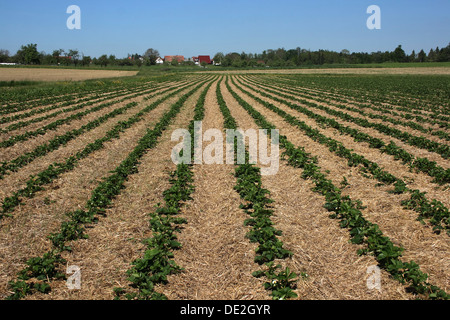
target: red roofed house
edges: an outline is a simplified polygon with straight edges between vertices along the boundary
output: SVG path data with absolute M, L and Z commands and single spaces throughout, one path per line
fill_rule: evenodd
M 210 57 L 211 56 L 198 56 L 199 65 L 200 64 L 202 64 L 204 62 L 208 64 L 212 64 Z
M 177 55 L 175 56 L 165 56 L 164 59 L 165 62 L 171 62 L 175 59 L 176 60 L 180 63 L 184 61 L 184 56 Z

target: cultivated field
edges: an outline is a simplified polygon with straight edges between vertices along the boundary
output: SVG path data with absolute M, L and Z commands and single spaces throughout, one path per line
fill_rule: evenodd
M 239 73 L 226 75 L 219 73 L 182 74 L 154 77 L 134 77 L 57 87 L 1 89 L 0 106 L 0 298 L 5 299 L 221 299 L 379 300 L 448 299 L 450 260 L 449 222 L 450 192 L 450 77 L 445 75 L 325 75 L 278 73 Z M 253 129 L 278 129 L 280 156 L 278 172 L 272 175 L 261 175 L 262 164 L 174 164 L 171 159 L 172 149 L 181 141 L 170 141 L 174 129 L 185 128 L 194 134 L 194 121 L 202 121 L 202 130 Z M 82 272 L 79 287 L 73 286 L 73 269 Z M 203 141 L 203 149 L 212 143 Z
M 89 79 L 110 78 L 129 76 L 133 76 L 137 74 L 137 71 L 127 71 L 105 70 L 87 70 L 65 69 L 28 68 L 0 68 L 0 81 L 80 81 Z

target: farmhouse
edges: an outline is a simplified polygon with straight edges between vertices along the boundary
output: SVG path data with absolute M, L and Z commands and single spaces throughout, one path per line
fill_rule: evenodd
M 212 64 L 212 63 L 211 59 L 209 55 L 200 55 L 197 57 L 193 57 L 195 64 L 201 64 L 203 63 Z
M 199 57 L 199 62 L 200 64 L 204 63 L 211 64 L 212 62 L 209 55 L 208 56 L 204 55 L 206 56 L 199 56 L 198 59 Z
M 196 65 L 199 65 L 203 63 L 204 62 L 208 64 L 212 64 L 212 63 L 211 59 L 209 55 L 200 55 L 197 57 L 192 57 L 193 60 Z
M 182 63 L 184 60 L 184 56 L 180 55 L 176 55 L 172 56 L 165 56 L 164 58 L 164 62 L 169 62 L 169 63 L 173 61 L 174 60 L 178 61 L 178 63 Z
M 165 63 L 170 63 L 175 60 L 179 63 L 186 62 L 194 62 L 196 66 L 197 65 L 201 65 L 203 63 L 209 64 L 213 64 L 213 62 L 210 57 L 209 55 L 202 55 L 196 56 L 189 58 L 185 58 L 184 56 L 180 55 L 169 55 L 164 57 L 164 59 L 163 60 L 160 56 L 155 63 L 160 64 L 167 62 Z

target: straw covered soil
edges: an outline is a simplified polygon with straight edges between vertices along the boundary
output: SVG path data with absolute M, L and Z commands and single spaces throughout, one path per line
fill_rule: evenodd
M 91 79 L 108 78 L 131 76 L 137 75 L 138 71 L 127 71 L 105 70 L 85 70 L 63 69 L 28 68 L 0 68 L 0 81 L 79 81 Z
M 129 292 L 136 292 L 127 273 L 135 261 L 147 254 L 146 240 L 155 235 L 148 218 L 164 200 L 165 192 L 171 185 L 171 174 L 177 167 L 171 158 L 172 149 L 179 141 L 172 141 L 172 133 L 177 129 L 187 129 L 195 114 L 203 90 L 210 84 L 204 100 L 203 134 L 209 129 L 215 129 L 225 137 L 225 118 L 221 109 L 224 103 L 241 130 L 259 129 L 257 120 L 242 105 L 247 104 L 272 125 L 296 147 L 301 147 L 314 158 L 321 172 L 345 195 L 362 204 L 361 211 L 365 219 L 379 226 L 382 233 L 395 245 L 403 248 L 402 261 L 414 261 L 428 277 L 428 282 L 450 293 L 450 241 L 445 229 L 438 234 L 426 218 L 423 223 L 417 220 L 418 213 L 401 204 L 410 197 L 408 193 L 392 193 L 393 186 L 382 184 L 372 176 L 362 173 L 359 166 L 350 166 L 348 161 L 320 141 L 314 140 L 304 131 L 264 105 L 261 100 L 302 121 L 324 137 L 333 139 L 346 148 L 380 166 L 383 170 L 404 180 L 409 188 L 425 192 L 427 198 L 439 201 L 445 209 L 450 207 L 449 184 L 439 185 L 428 172 L 418 172 L 390 155 L 318 122 L 277 99 L 298 103 L 295 99 L 283 98 L 284 93 L 336 110 L 346 96 L 308 88 L 294 88 L 279 83 L 273 86 L 258 80 L 259 75 L 209 74 L 179 76 L 175 80 L 156 84 L 157 88 L 150 90 L 146 85 L 139 89 L 140 95 L 112 105 L 72 121 L 46 133 L 1 149 L 0 165 L 4 166 L 18 157 L 131 102 L 137 104 L 46 154 L 34 158 L 24 165 L 1 176 L 0 185 L 0 299 L 5 299 L 13 293 L 10 283 L 27 264 L 27 260 L 54 249 L 48 235 L 58 231 L 69 218 L 66 213 L 86 208 L 95 190 L 138 146 L 142 137 L 155 127 L 186 93 L 199 86 L 184 102 L 157 139 L 156 145 L 146 151 L 126 178 L 123 186 L 102 215 L 84 231 L 88 237 L 70 241 L 71 250 L 60 251 L 66 263 L 57 267 L 65 274 L 67 266 L 78 266 L 81 271 L 81 289 L 69 288 L 65 280 L 47 279 L 51 289 L 48 293 L 34 292 L 23 298 L 29 300 L 111 300 L 115 298 L 114 288 L 124 288 Z M 303 177 L 304 169 L 291 166 L 280 148 L 277 173 L 261 176 L 262 187 L 268 190 L 273 212 L 271 219 L 274 227 L 282 232 L 278 238 L 293 255 L 285 259 L 274 259 L 284 268 L 288 267 L 298 275 L 293 290 L 297 300 L 411 300 L 419 297 L 384 269 L 380 270 L 380 288 L 369 287 L 370 269 L 379 265 L 376 256 L 357 254 L 366 245 L 352 243 L 349 230 L 340 226 L 339 220 L 331 218 L 325 206 L 326 200 L 315 188 L 315 181 Z M 173 261 L 182 268 L 181 272 L 169 274 L 166 282 L 155 284 L 155 290 L 171 300 L 268 300 L 273 298 L 263 284 L 268 279 L 254 277 L 252 273 L 264 267 L 255 262 L 257 245 L 248 238 L 249 227 L 243 222 L 250 217 L 241 207 L 245 202 L 236 191 L 236 164 L 203 164 L 191 164 L 194 190 L 190 199 L 182 203 L 180 217 L 186 220 L 176 238 L 182 246 L 173 252 Z M 20 202 L 9 211 L 4 210 L 14 194 L 30 185 L 30 179 L 44 173 L 54 162 L 63 163 L 104 136 L 116 126 L 129 120 L 163 97 L 167 97 L 140 119 L 95 150 L 29 196 L 19 195 Z M 436 152 L 415 147 L 371 128 L 365 128 L 304 104 L 308 110 L 379 139 L 388 145 L 391 140 L 413 156 L 427 158 L 445 170 L 450 168 L 450 161 Z M 53 122 L 104 103 L 95 101 L 103 95 L 93 95 L 91 106 L 45 119 L 38 119 L 60 108 L 25 118 L 33 123 L 0 135 L 0 142 L 40 128 Z M 32 69 L 33 77 L 50 81 L 62 77 L 80 80 L 89 77 L 128 76 L 114 71 L 94 71 L 88 74 L 79 70 L 56 70 Z M 430 132 L 424 133 L 346 110 L 349 115 L 389 126 L 449 146 L 449 141 L 430 133 L 439 130 L 450 133 L 448 129 L 435 125 L 423 124 Z M 0 72 L 0 80 L 25 80 L 24 73 L 30 76 L 30 70 L 2 68 Z M 416 68 L 415 73 L 447 73 L 447 69 Z M 372 73 L 381 72 L 376 68 L 345 71 Z M 393 74 L 411 72 L 408 68 L 388 69 Z M 344 106 L 357 107 L 358 103 L 348 96 Z M 316 71 L 338 73 L 344 71 L 337 69 Z M 36 99 L 36 109 L 47 107 Z M 203 141 L 203 151 L 210 145 L 211 141 Z M 254 165 L 260 168 L 266 166 L 259 161 Z M 376 115 L 382 115 L 381 111 L 372 111 Z M 4 129 L 12 123 L 0 125 Z M 308 69 L 295 72 L 313 72 Z M 218 91 L 224 100 L 218 100 Z M 315 97 L 326 98 L 318 102 Z

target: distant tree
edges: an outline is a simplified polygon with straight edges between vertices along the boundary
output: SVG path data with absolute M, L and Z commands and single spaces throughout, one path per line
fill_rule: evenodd
M 440 51 L 439 47 L 436 47 L 435 52 L 434 50 L 435 56 L 435 61 L 438 62 L 440 61 Z
M 419 52 L 418 57 L 418 62 L 425 62 L 427 58 L 426 54 L 423 49 Z
M 408 61 L 411 62 L 415 62 L 417 59 L 417 57 L 414 49 L 411 54 L 408 58 Z
M 151 48 L 150 48 L 145 52 L 144 57 L 148 59 L 148 63 L 151 65 L 155 65 L 157 59 L 160 55 L 158 50 Z
M 393 55 L 393 57 L 395 62 L 406 62 L 407 60 L 407 58 L 404 50 L 403 50 L 401 45 L 400 45 L 394 50 Z
M 289 63 L 289 65 L 296 64 L 294 65 L 299 65 L 299 62 L 300 48 L 296 48 L 298 49 L 290 49 L 286 51 L 286 58 Z
M 84 66 L 89 66 L 92 60 L 90 56 L 83 56 L 81 60 L 81 65 Z
M 441 62 L 442 61 L 450 62 L 450 42 L 447 47 L 441 49 L 439 58 Z
M 52 54 L 53 59 L 54 63 L 58 64 L 59 65 L 61 61 L 61 56 L 63 55 L 64 51 L 63 49 L 57 49 L 59 50 L 54 50 Z
M 8 50 L 0 49 L 0 63 L 4 63 L 9 62 L 10 56 L 10 54 Z
M 437 47 L 435 53 L 436 57 L 435 61 L 441 62 L 445 62 L 450 61 L 450 44 L 446 47 L 440 49 L 438 48 Z
M 340 63 L 347 64 L 349 63 L 350 59 L 350 51 L 347 49 L 343 49 L 342 51 L 341 49 L 340 56 Z
M 77 66 L 78 63 L 80 58 L 80 54 L 78 50 L 74 49 L 70 49 L 68 53 L 68 55 L 75 66 Z
M 217 52 L 213 58 L 213 60 L 215 63 L 219 63 L 222 64 L 223 61 L 225 56 L 224 55 L 222 52 L 218 52 L 218 54 Z
M 125 58 L 121 59 L 116 59 L 116 64 L 120 66 L 131 66 L 133 65 L 133 61 L 129 58 Z
M 267 52 L 265 49 L 262 53 L 260 58 L 265 61 L 267 60 Z
M 103 66 L 105 67 L 107 66 L 109 61 L 107 55 L 105 54 L 101 56 L 97 59 L 98 64 L 103 67 Z
M 55 61 L 52 55 L 50 54 L 46 54 L 45 52 L 41 52 L 39 55 L 39 59 L 41 64 L 44 65 L 51 65 L 55 63 Z
M 276 59 L 286 61 L 286 50 L 283 48 L 279 48 L 275 51 L 275 55 Z
M 134 64 L 139 67 L 141 67 L 143 63 L 143 62 L 139 56 L 138 58 L 134 60 Z
M 428 61 L 432 62 L 436 61 L 436 55 L 433 49 L 430 49 L 429 53 L 428 54 Z
M 118 61 L 117 60 L 116 56 L 111 54 L 110 56 L 109 54 L 108 60 L 108 64 L 111 65 L 116 65 Z
M 237 60 L 232 61 L 231 66 L 238 68 L 239 68 L 243 65 L 242 64 L 240 59 L 235 59 Z
M 37 44 L 29 44 L 25 46 L 21 46 L 21 49 L 19 49 L 16 55 L 20 63 L 27 64 L 40 64 L 39 56 L 39 52 L 37 50 Z

